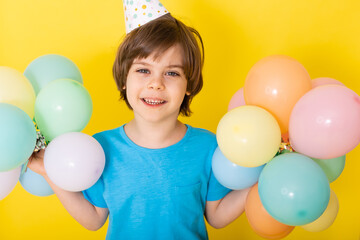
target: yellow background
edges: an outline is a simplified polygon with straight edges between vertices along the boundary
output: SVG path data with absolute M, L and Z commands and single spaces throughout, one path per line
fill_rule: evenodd
M 244 80 L 252 65 L 265 56 L 276 54 L 284 54 L 295 58 L 303 64 L 312 78 L 325 76 L 339 80 L 359 94 L 360 88 L 360 2 L 356 0 L 226 0 L 163 0 L 162 2 L 169 11 L 189 25 L 194 27 L 202 34 L 206 50 L 206 57 L 204 73 L 205 83 L 203 90 L 195 99 L 192 105 L 194 113 L 191 117 L 182 120 L 197 127 L 203 127 L 215 132 L 219 120 L 227 112 L 227 105 L 233 94 L 244 85 Z M 93 117 L 84 132 L 90 134 L 103 130 L 116 127 L 130 120 L 132 115 L 124 103 L 118 101 L 119 96 L 112 78 L 111 70 L 115 52 L 125 32 L 122 6 L 122 2 L 118 0 L 91 1 L 85 0 L 0 0 L 0 65 L 12 67 L 23 72 L 28 64 L 37 57 L 50 53 L 63 55 L 74 61 L 82 72 L 85 87 L 90 91 L 94 105 Z M 71 218 L 54 196 L 46 197 L 37 197 L 27 193 L 19 183 L 11 194 L 0 202 L 0 239 L 10 240 L 17 239 L 104 239 L 107 225 L 97 232 L 87 231 Z M 342 174 L 331 186 L 337 195 L 340 205 L 339 213 L 335 222 L 329 229 L 319 233 L 310 233 L 298 227 L 285 239 L 335 239 L 358 240 L 360 227 L 359 208 L 360 199 L 359 194 L 360 146 L 348 153 L 345 169 Z M 210 239 L 262 239 L 254 234 L 244 215 L 227 227 L 220 230 L 209 228 Z

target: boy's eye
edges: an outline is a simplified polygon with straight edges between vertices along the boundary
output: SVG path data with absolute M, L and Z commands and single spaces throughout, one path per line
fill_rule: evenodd
M 180 76 L 180 74 L 176 72 L 167 72 L 166 75 L 171 76 Z
M 136 71 L 136 72 L 143 73 L 149 73 L 150 71 L 146 69 L 139 69 L 137 70 Z

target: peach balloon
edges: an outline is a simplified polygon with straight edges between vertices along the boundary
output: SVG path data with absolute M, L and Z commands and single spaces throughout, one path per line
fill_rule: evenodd
M 246 77 L 244 89 L 245 103 L 251 105 L 255 105 L 263 108 L 272 113 L 279 123 L 282 133 L 286 133 L 288 130 L 288 126 L 291 112 L 297 101 L 307 92 L 311 89 L 311 79 L 306 69 L 296 60 L 290 57 L 281 55 L 274 55 L 262 59 L 253 66 Z
M 290 142 L 295 151 L 314 158 L 323 159 L 330 159 L 342 156 L 354 149 L 360 142 L 360 97 L 353 91 L 347 87 L 336 85 L 325 85 L 314 88 L 303 96 L 297 103 L 292 111 L 289 126 Z
M 319 78 L 316 78 L 311 81 L 312 85 L 312 88 L 318 87 L 319 86 L 332 84 L 346 86 L 341 82 L 332 78 L 322 77 Z
M 229 103 L 228 107 L 228 111 L 229 111 L 234 108 L 245 105 L 244 93 L 244 89 L 242 88 L 240 88 L 232 97 Z
M 282 223 L 276 220 L 266 211 L 261 202 L 258 191 L 258 183 L 251 188 L 251 189 L 247 197 L 245 206 L 245 210 L 248 222 L 253 230 L 260 236 L 267 239 L 279 239 L 283 238 L 289 234 L 294 228 L 294 226 L 289 226 Z

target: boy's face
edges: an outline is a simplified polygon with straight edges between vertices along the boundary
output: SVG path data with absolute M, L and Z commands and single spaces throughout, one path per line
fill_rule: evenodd
M 126 96 L 134 112 L 135 117 L 150 122 L 162 122 L 168 120 L 176 120 L 179 114 L 180 107 L 185 96 L 187 85 L 187 80 L 184 73 L 182 60 L 183 60 L 182 52 L 180 46 L 174 45 L 166 51 L 155 60 L 153 54 L 152 54 L 146 58 L 139 59 L 135 59 L 129 71 L 126 84 Z

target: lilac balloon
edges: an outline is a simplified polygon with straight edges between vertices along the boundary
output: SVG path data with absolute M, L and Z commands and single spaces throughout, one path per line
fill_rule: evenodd
M 19 179 L 21 171 L 21 166 L 12 170 L 3 172 L 0 172 L 0 200 L 4 199 L 14 188 L 16 185 Z
M 358 145 L 360 141 L 360 97 L 353 91 L 347 87 L 336 85 L 323 85 L 315 88 L 306 93 L 296 104 L 292 111 L 290 119 L 289 128 L 290 142 L 292 147 L 298 152 L 313 158 L 324 159 L 330 159 L 339 157 L 344 155 L 350 151 Z
M 75 192 L 84 190 L 92 186 L 100 177 L 104 169 L 105 163 L 105 154 L 100 144 L 92 137 L 86 134 L 79 132 L 70 132 L 59 136 L 52 140 L 45 151 L 44 162 L 45 169 L 49 178 L 59 187 L 65 190 Z
M 228 107 L 228 111 L 229 111 L 234 108 L 245 105 L 244 93 L 244 89 L 242 88 L 240 88 L 232 97 L 229 103 Z

